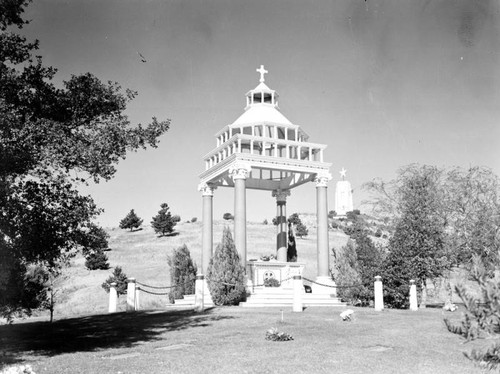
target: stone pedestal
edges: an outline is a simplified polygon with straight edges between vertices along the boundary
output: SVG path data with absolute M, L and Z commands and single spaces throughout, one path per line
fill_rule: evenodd
M 325 295 L 326 294 L 331 296 L 332 297 L 336 297 L 337 295 L 337 291 L 335 287 L 336 285 L 334 281 L 332 280 L 330 276 L 318 276 L 315 280 L 316 283 L 312 283 L 311 288 L 313 294 L 321 294 Z
M 279 282 L 281 282 L 281 287 L 291 289 L 293 288 L 293 276 L 299 275 L 302 276 L 304 270 L 305 264 L 298 262 L 294 262 L 266 261 L 247 261 L 247 273 L 250 280 L 252 281 L 253 287 L 264 287 L 264 281 L 268 278 L 274 278 Z

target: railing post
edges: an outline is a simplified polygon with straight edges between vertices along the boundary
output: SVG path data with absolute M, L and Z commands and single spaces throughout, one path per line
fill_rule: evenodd
M 293 312 L 303 312 L 303 302 L 302 298 L 304 291 L 304 289 L 301 275 L 294 275 L 293 278 Z
M 134 310 L 136 311 L 140 310 L 140 290 L 141 290 L 139 286 L 137 285 L 136 284 L 135 291 L 135 297 Z
M 117 309 L 117 299 L 118 299 L 116 287 L 117 283 L 114 282 L 110 284 L 109 295 L 109 305 L 108 312 L 111 313 L 115 313 Z
M 381 311 L 384 309 L 383 296 L 383 288 L 382 279 L 379 275 L 375 277 L 374 288 L 374 299 L 375 297 L 374 303 L 374 307 L 375 311 Z
M 134 311 L 135 309 L 135 294 L 136 282 L 135 278 L 128 278 L 127 281 L 128 282 L 127 289 L 127 303 L 126 310 L 127 312 Z
M 418 311 L 417 291 L 415 281 L 414 279 L 410 280 L 410 296 L 409 294 L 410 301 L 410 310 L 413 311 Z
M 195 286 L 195 311 L 199 312 L 203 312 L 204 310 L 204 279 L 204 275 L 200 274 L 196 275 Z

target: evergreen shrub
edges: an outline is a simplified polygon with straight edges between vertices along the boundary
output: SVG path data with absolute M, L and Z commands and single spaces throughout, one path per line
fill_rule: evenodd
M 115 289 L 116 287 L 118 297 L 122 295 L 127 293 L 127 286 L 128 284 L 127 279 L 127 275 L 125 274 L 120 266 L 116 266 L 113 271 L 112 275 L 101 285 L 104 290 L 109 293 L 111 283 L 116 283 Z
M 177 285 L 176 287 L 170 289 L 169 300 L 173 303 L 175 299 L 182 299 L 183 295 L 194 294 L 195 290 L 195 283 L 197 271 L 197 268 L 190 255 L 189 248 L 185 245 L 173 250 L 172 255 L 167 257 L 167 262 L 170 268 L 170 277 L 171 285 Z
M 91 253 L 86 256 L 86 260 L 85 265 L 88 270 L 105 270 L 109 269 L 109 265 L 107 256 L 106 255 L 102 249 L 98 249 Z
M 226 227 L 223 232 L 222 241 L 217 246 L 213 256 L 209 264 L 207 278 L 208 285 L 213 302 L 217 305 L 236 305 L 240 302 L 245 300 L 246 296 L 245 281 L 245 269 L 241 263 L 239 254 L 237 252 L 230 230 Z

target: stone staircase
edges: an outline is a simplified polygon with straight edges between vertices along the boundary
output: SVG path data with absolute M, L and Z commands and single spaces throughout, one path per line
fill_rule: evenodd
M 239 304 L 239 306 L 248 308 L 251 307 L 293 307 L 293 289 L 288 288 L 270 287 L 256 287 L 253 293 L 248 296 L 246 301 Z M 346 308 L 346 304 L 340 301 L 340 299 L 327 294 L 302 293 L 303 307 L 321 306 Z M 167 304 L 167 306 L 176 307 L 194 307 L 195 303 L 195 294 L 190 295 L 184 295 L 184 299 L 176 299 L 174 304 Z M 210 296 L 206 296 L 204 304 L 205 307 L 210 307 L 214 306 L 213 302 Z
M 247 301 L 239 304 L 242 307 L 293 307 L 293 289 L 289 289 L 276 287 L 263 287 L 261 288 L 255 288 L 253 293 L 247 297 Z M 302 296 L 303 307 L 319 306 L 338 307 L 344 308 L 346 304 L 340 301 L 340 299 L 327 294 L 323 294 L 303 293 Z

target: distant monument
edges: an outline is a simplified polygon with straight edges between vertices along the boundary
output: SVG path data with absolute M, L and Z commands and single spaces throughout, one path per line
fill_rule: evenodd
M 335 210 L 337 215 L 344 216 L 348 212 L 353 210 L 353 203 L 352 190 L 350 182 L 345 180 L 346 175 L 346 171 L 343 167 L 340 173 L 342 180 L 338 181 L 336 185 L 335 198 Z

